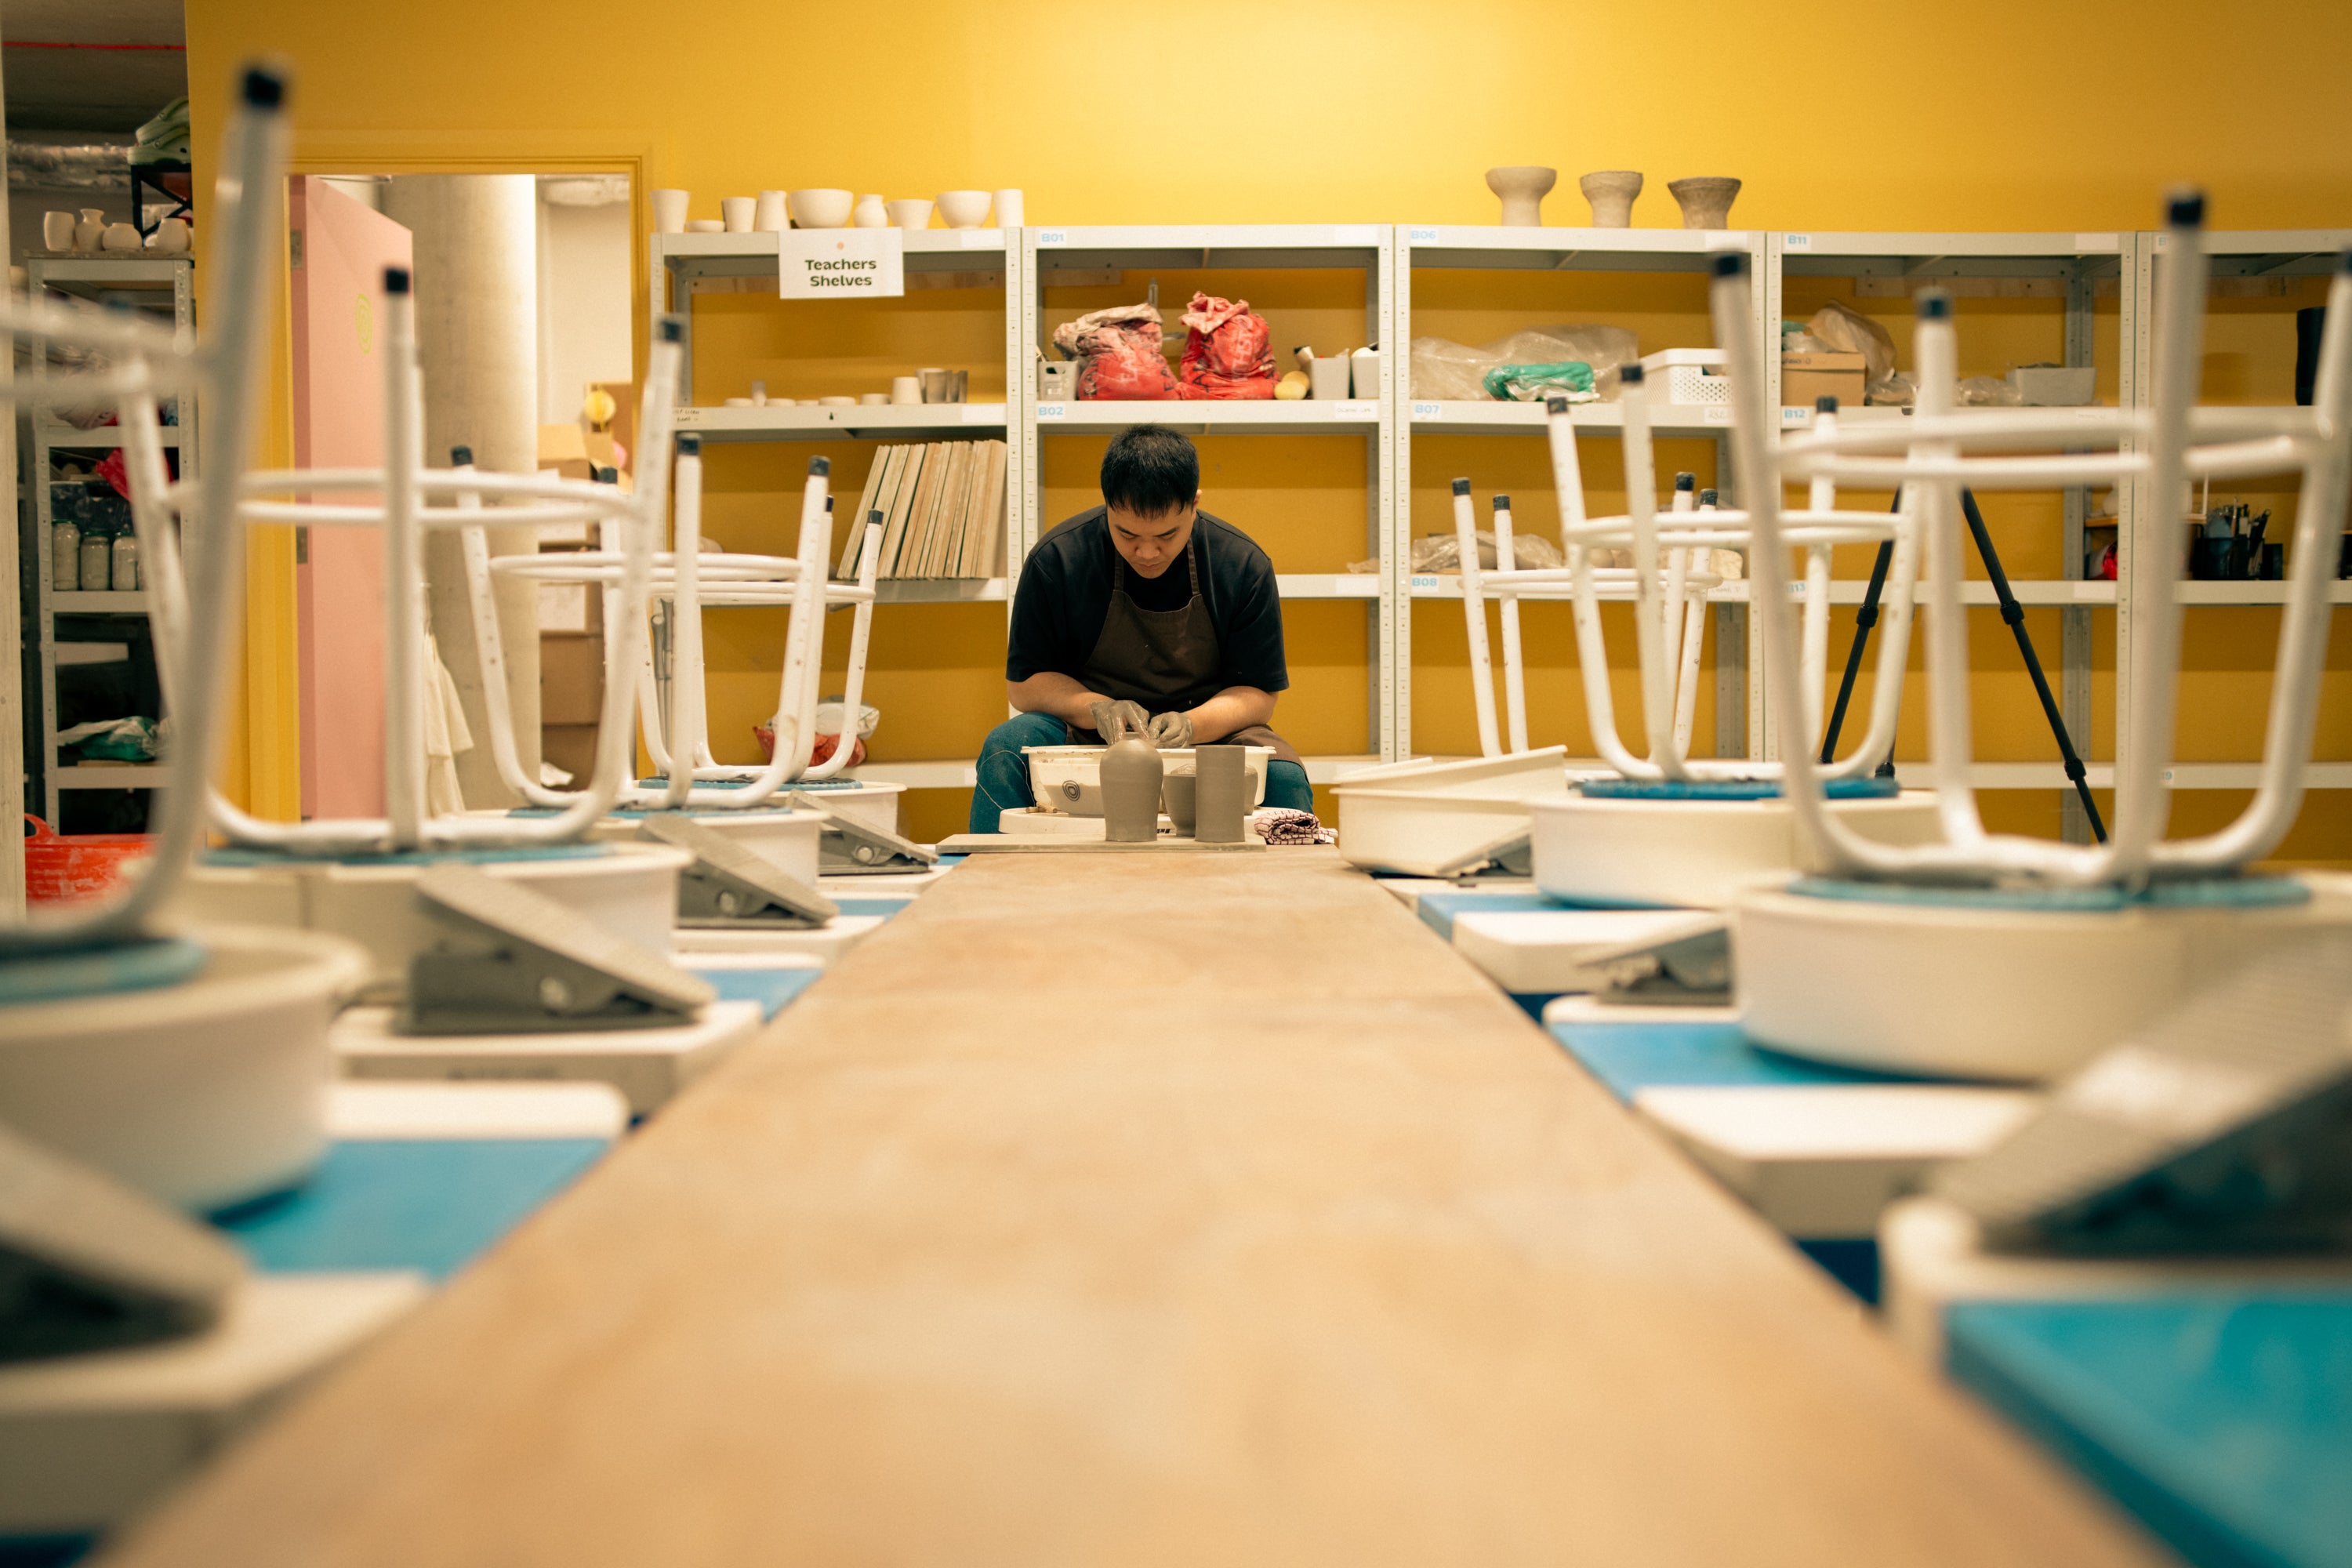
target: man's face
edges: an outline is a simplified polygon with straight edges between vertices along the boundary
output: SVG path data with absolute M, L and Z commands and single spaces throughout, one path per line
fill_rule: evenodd
M 1110 535 L 1116 550 L 1140 578 L 1156 579 L 1181 555 L 1189 542 L 1197 512 L 1197 501 L 1155 515 L 1142 515 L 1114 505 L 1107 508 Z

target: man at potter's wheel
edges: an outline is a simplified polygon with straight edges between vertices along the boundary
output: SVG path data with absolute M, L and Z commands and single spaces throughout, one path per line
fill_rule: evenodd
M 1099 472 L 1103 504 L 1060 522 L 1043 538 L 1023 565 L 1012 612 L 1006 676 L 1016 717 L 991 731 L 980 753 L 970 826 L 974 833 L 996 833 L 1001 812 L 1034 804 L 1024 747 L 1105 743 L 1105 726 L 1140 731 L 1162 749 L 1219 743 L 1272 747 L 1265 805 L 1311 811 L 1312 795 L 1299 755 L 1269 727 L 1278 694 L 1288 686 L 1276 574 L 1265 552 L 1232 524 L 1198 509 L 1199 458 L 1188 437 L 1162 426 L 1139 425 L 1111 440 Z

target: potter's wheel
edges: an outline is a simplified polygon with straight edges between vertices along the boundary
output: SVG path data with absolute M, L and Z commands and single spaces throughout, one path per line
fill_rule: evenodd
M 1680 791 L 1621 789 L 1622 781 L 1585 784 L 1580 794 L 1532 804 L 1532 868 L 1538 887 L 1549 896 L 1578 904 L 1715 908 L 1730 904 L 1748 889 L 1782 883 L 1794 872 L 1812 871 L 1791 806 L 1772 783 L 1740 788 L 1688 786 Z M 1854 832 L 1874 840 L 1902 845 L 1937 842 L 1942 834 L 1932 791 L 1896 792 L 1891 781 L 1863 780 L 1831 787 L 1830 812 Z
M 178 901 L 179 911 L 198 921 L 315 931 L 347 937 L 367 950 L 371 963 L 362 1000 L 395 1001 L 404 989 L 410 959 L 437 940 L 440 928 L 414 891 L 416 879 L 432 866 L 457 860 L 556 900 L 620 937 L 666 959 L 672 953 L 679 874 L 691 861 L 687 852 L 663 845 L 633 843 L 550 846 L 537 848 L 314 858 L 243 848 L 209 851 L 192 866 Z
M 306 931 L 212 927 L 189 941 L 144 943 L 0 963 L 0 1112 L 22 1133 L 178 1207 L 205 1212 L 283 1189 L 308 1171 L 324 1148 L 329 1026 L 369 965 L 364 953 L 350 943 Z
M 2035 1080 L 2060 1076 L 2279 942 L 2326 930 L 2352 929 L 2352 890 L 2322 879 L 2252 878 L 2159 885 L 2136 897 L 2110 888 L 2015 891 L 1804 879 L 1783 890 L 1748 892 L 1736 902 L 1736 992 L 1744 1030 L 1760 1046 L 1843 1064 L 1908 1074 Z

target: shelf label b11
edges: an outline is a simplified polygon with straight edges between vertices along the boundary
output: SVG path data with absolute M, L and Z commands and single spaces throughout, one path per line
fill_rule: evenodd
M 779 277 L 780 297 L 786 299 L 867 298 L 899 297 L 904 294 L 902 232 L 897 227 L 785 230 L 777 236 L 780 250 Z

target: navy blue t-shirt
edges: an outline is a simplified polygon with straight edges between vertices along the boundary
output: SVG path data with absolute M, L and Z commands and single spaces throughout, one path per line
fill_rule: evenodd
M 1111 541 L 1106 508 L 1098 506 L 1055 525 L 1027 557 L 1019 578 L 1009 630 L 1007 679 L 1017 682 L 1048 670 L 1078 679 L 1107 619 L 1119 559 Z M 1276 579 L 1270 559 L 1254 542 L 1229 523 L 1200 511 L 1186 550 L 1199 561 L 1200 590 L 1217 637 L 1221 660 L 1219 689 L 1239 685 L 1278 693 L 1288 687 Z M 1182 609 L 1192 592 L 1186 556 L 1180 555 L 1156 578 L 1143 579 L 1130 570 L 1118 571 L 1116 581 L 1144 611 Z

